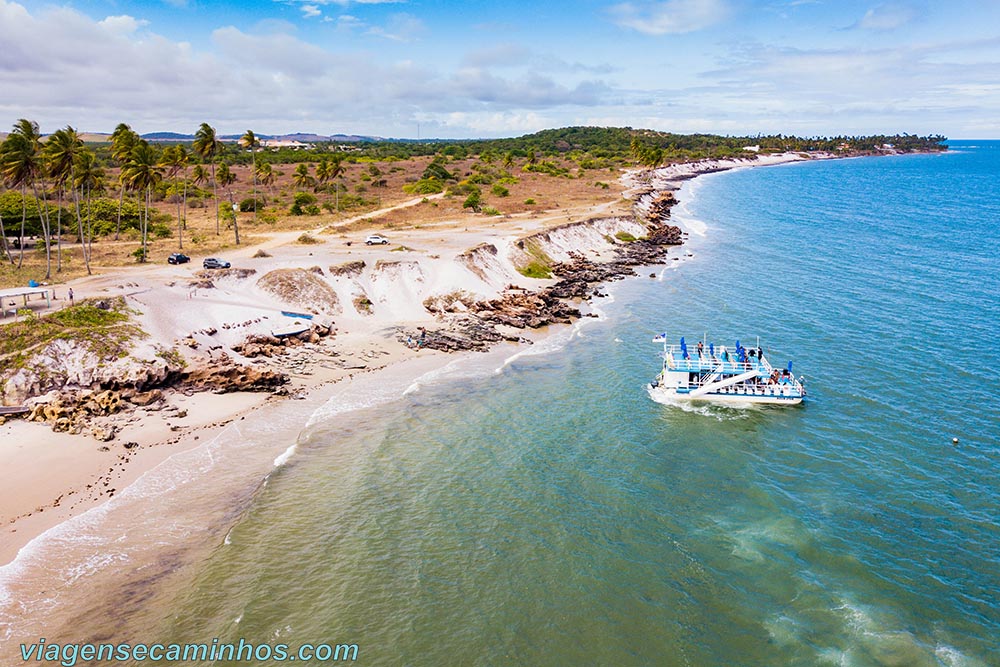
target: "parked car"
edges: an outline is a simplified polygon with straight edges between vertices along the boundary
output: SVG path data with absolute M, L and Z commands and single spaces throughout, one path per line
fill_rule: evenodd
M 367 237 L 365 241 L 367 245 L 372 245 L 376 244 L 380 245 L 384 245 L 389 243 L 389 239 L 379 234 L 372 234 Z
M 203 260 L 203 269 L 227 269 L 231 267 L 230 262 L 215 258 L 210 257 Z
M 172 253 L 167 259 L 168 264 L 181 264 L 186 263 L 190 261 L 190 257 L 185 255 L 181 253 Z

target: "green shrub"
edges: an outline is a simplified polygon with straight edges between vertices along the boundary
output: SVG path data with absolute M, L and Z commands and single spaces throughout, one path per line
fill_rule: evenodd
M 414 183 L 403 186 L 403 190 L 410 194 L 435 194 L 444 191 L 444 182 L 434 177 L 419 180 Z
M 615 236 L 617 239 L 625 243 L 631 243 L 636 241 L 636 237 L 629 233 L 624 231 L 620 231 L 615 234 Z
M 170 238 L 173 234 L 172 227 L 160 223 L 151 225 L 150 230 L 150 234 L 155 238 L 159 239 Z
M 500 211 L 494 207 L 490 206 L 482 207 L 482 213 L 489 216 L 497 216 L 502 215 Z
M 266 202 L 263 198 L 259 197 L 255 199 L 251 197 L 242 200 L 239 204 L 239 208 L 241 212 L 251 212 L 255 210 L 259 211 L 266 206 Z
M 463 204 L 463 208 L 471 208 L 475 212 L 479 212 L 481 208 L 481 197 L 480 192 L 476 191 L 469 194 Z
M 499 197 L 506 197 L 510 195 L 508 188 L 505 187 L 499 184 L 494 184 L 491 190 L 492 194 Z
M 541 262 L 537 261 L 532 261 L 527 266 L 517 269 L 521 274 L 527 277 L 532 278 L 543 279 L 550 278 L 552 275 L 551 271 L 548 266 Z
M 317 199 L 312 193 L 302 192 L 297 192 L 294 197 L 293 204 L 290 210 L 290 214 L 297 216 L 307 214 L 314 215 L 319 213 L 319 208 L 315 206 Z M 310 213 L 311 209 L 315 209 L 316 213 Z
M 435 158 L 422 173 L 422 180 L 428 180 L 432 179 L 444 182 L 445 181 L 456 180 L 456 176 L 449 172 L 444 166 L 444 160 L 441 158 Z
M 532 198 L 529 198 L 524 201 L 525 206 L 526 205 L 536 205 L 536 201 Z

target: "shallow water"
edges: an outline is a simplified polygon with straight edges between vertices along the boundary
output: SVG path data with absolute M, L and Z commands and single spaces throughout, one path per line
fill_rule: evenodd
M 595 303 L 604 319 L 586 321 L 508 363 L 494 353 L 411 384 L 401 399 L 343 415 L 343 396 L 314 417 L 293 452 L 252 498 L 227 534 L 138 610 L 146 632 L 156 639 L 357 643 L 362 665 L 502 664 L 727 665 L 988 665 L 1000 656 L 1000 452 L 1000 403 L 990 379 L 1000 360 L 997 348 L 1000 193 L 1000 142 L 981 142 L 940 155 L 821 162 L 714 174 L 685 186 L 692 242 L 672 255 L 695 255 L 607 289 L 613 296 Z M 659 365 L 651 335 L 662 332 L 729 345 L 760 341 L 770 359 L 807 376 L 808 404 L 799 408 L 682 408 L 655 404 L 643 389 Z

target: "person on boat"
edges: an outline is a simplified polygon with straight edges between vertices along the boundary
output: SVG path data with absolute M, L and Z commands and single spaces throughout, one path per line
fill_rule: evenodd
M 704 347 L 703 342 L 699 341 L 696 348 L 697 349 L 697 353 L 699 358 L 702 358 L 703 356 Z

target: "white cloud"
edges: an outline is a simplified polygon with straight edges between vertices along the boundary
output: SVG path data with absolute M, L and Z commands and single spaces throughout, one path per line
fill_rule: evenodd
M 388 63 L 374 52 L 331 50 L 302 40 L 284 24 L 250 33 L 229 25 L 211 32 L 211 50 L 194 49 L 190 44 L 174 42 L 145 29 L 137 32 L 140 21 L 115 20 L 96 21 L 65 7 L 31 13 L 10 0 L 0 0 L 0 90 L 0 127 L 6 127 L 22 116 L 37 120 L 45 132 L 68 123 L 85 130 L 106 131 L 124 120 L 140 131 L 162 130 L 193 131 L 201 121 L 209 121 L 223 133 L 240 132 L 250 127 L 262 133 L 307 129 L 319 132 L 345 131 L 391 135 L 401 127 L 411 133 L 417 113 L 441 117 L 454 113 L 504 114 L 512 128 L 515 119 L 556 109 L 600 104 L 608 86 L 594 81 L 563 82 L 530 70 L 504 77 L 486 68 L 445 69 L 420 63 L 419 58 Z M 464 136 L 476 129 L 447 125 L 452 136 Z
M 422 21 L 413 15 L 403 13 L 391 15 L 385 26 L 375 26 L 369 29 L 369 34 L 400 42 L 409 42 L 415 40 L 425 31 L 425 27 Z
M 406 4 L 407 0 L 273 0 L 276 2 L 283 3 L 287 2 L 296 3 L 303 3 L 321 6 L 325 6 L 336 5 L 342 7 L 346 7 L 352 5 L 402 4 Z
M 889 131 L 936 132 L 958 136 L 1000 135 L 1000 38 L 945 42 L 914 47 L 854 49 L 788 48 L 767 43 L 719 49 L 721 61 L 715 71 L 699 72 L 696 63 L 687 76 L 639 77 L 633 91 L 621 87 L 630 71 L 573 62 L 590 51 L 557 51 L 566 62 L 535 45 L 499 42 L 463 53 L 467 42 L 458 42 L 449 58 L 427 57 L 426 44 L 396 48 L 367 33 L 372 26 L 346 13 L 336 18 L 338 29 L 352 31 L 351 37 L 310 44 L 289 22 L 263 21 L 246 30 L 228 25 L 212 31 L 209 44 L 197 47 L 160 36 L 139 17 L 116 16 L 97 21 L 65 6 L 30 11 L 12 0 L 0 0 L 0 130 L 24 116 L 38 121 L 45 132 L 69 124 L 82 130 L 108 131 L 124 120 L 141 132 L 156 130 L 192 131 L 205 120 L 227 134 L 251 128 L 263 134 L 297 130 L 412 136 L 419 119 L 424 136 L 503 136 L 547 127 L 595 123 L 682 131 L 825 133 Z M 402 21 L 384 26 L 385 33 L 420 36 L 424 24 Z M 654 80 L 670 80 L 675 88 L 649 89 Z
M 614 20 L 618 25 L 651 35 L 658 35 L 693 32 L 713 25 L 727 18 L 730 8 L 726 0 L 663 0 L 655 2 L 627 2 L 612 6 L 609 10 Z
M 438 121 L 441 126 L 449 128 L 469 128 L 479 136 L 515 135 L 529 133 L 552 127 L 553 119 L 532 111 L 527 112 L 453 112 L 445 115 Z
M 98 25 L 113 33 L 125 35 L 136 32 L 140 27 L 144 27 L 148 25 L 148 21 L 142 20 L 138 20 L 131 16 L 124 15 L 118 16 L 110 16 L 99 22 Z
M 366 28 L 367 24 L 357 17 L 347 14 L 342 14 L 336 18 L 337 30 L 350 31 Z
M 322 15 L 322 12 L 317 5 L 313 4 L 304 4 L 301 6 L 301 10 L 305 18 L 312 18 L 317 17 Z
M 866 30 L 885 31 L 894 30 L 911 22 L 918 15 L 913 7 L 896 3 L 889 3 L 876 6 L 868 10 L 852 27 Z

